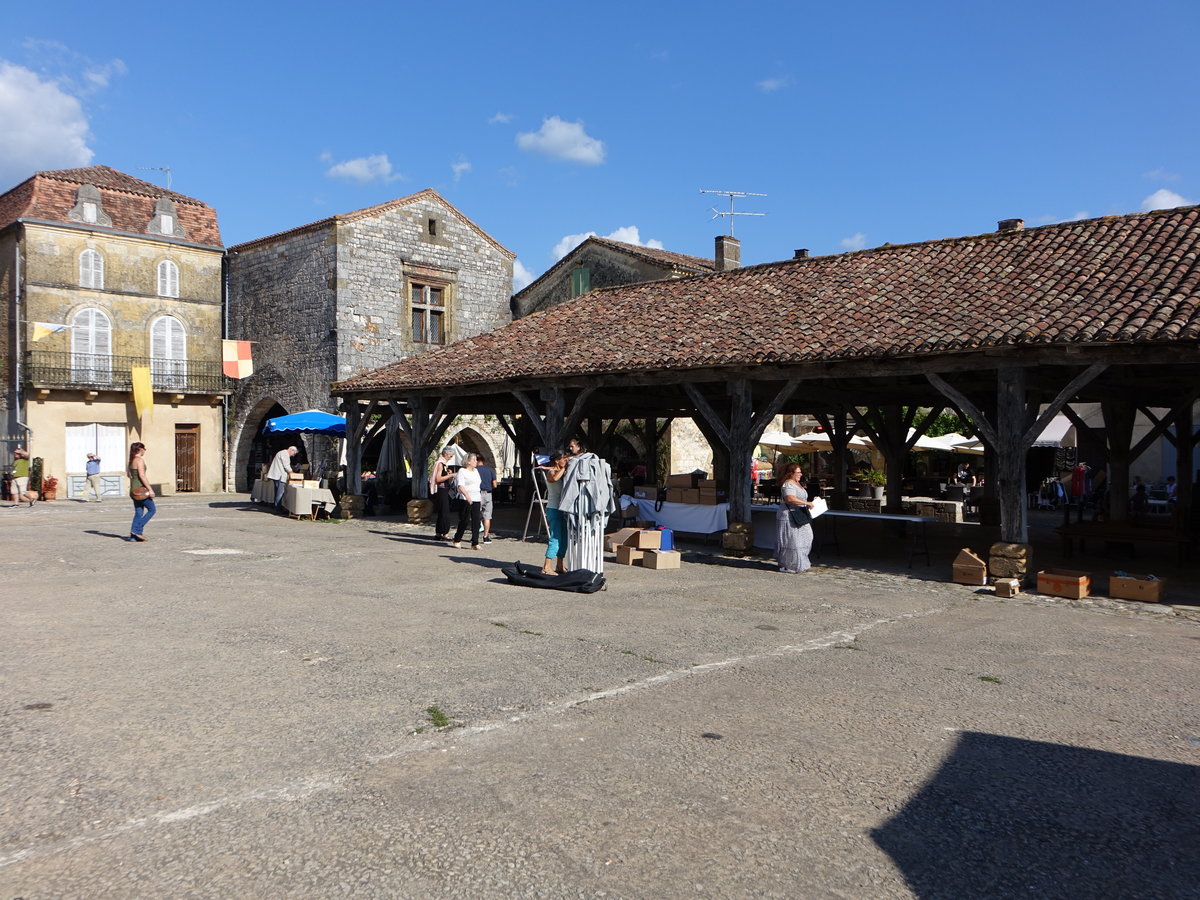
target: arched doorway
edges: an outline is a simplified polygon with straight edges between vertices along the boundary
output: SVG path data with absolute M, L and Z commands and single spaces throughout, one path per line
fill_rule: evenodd
M 292 460 L 293 469 L 308 462 L 307 450 L 304 442 L 298 434 L 268 434 L 263 431 L 268 419 L 289 414 L 286 409 L 272 399 L 266 399 L 258 404 L 248 417 L 243 427 L 239 443 L 238 458 L 240 464 L 237 473 L 238 489 L 249 491 L 255 480 L 261 477 L 262 467 L 269 464 L 277 452 L 290 446 L 295 446 L 299 452 Z
M 480 461 L 495 468 L 496 464 L 496 453 L 486 437 L 472 427 L 463 427 L 448 438 L 446 443 L 459 445 L 466 453 L 474 453 L 479 457 Z

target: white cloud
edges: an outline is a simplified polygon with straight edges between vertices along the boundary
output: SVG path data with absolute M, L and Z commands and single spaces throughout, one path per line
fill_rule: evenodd
M 786 77 L 767 78 L 755 83 L 761 92 L 768 93 L 774 92 L 791 85 L 791 77 Z
M 386 154 L 377 154 L 369 156 L 360 157 L 334 164 L 325 172 L 328 177 L 365 184 L 374 181 L 390 182 L 404 178 L 401 174 L 395 173 Z M 323 161 L 328 161 L 332 158 L 327 154 L 322 154 Z
M 866 241 L 866 234 L 859 232 L 849 237 L 845 238 L 840 241 L 840 246 L 847 251 L 852 251 L 864 249 Z
M 4 190 L 39 170 L 85 166 L 91 163 L 94 153 L 88 145 L 89 125 L 81 103 L 54 82 L 44 80 L 27 68 L 0 61 L 0 122 L 4 122 L 4 138 L 0 142 L 0 190 Z
M 513 293 L 521 291 L 535 280 L 534 274 L 518 260 L 515 259 L 513 263 L 513 281 L 512 285 Z
M 1172 191 L 1165 189 L 1159 189 L 1144 199 L 1142 203 L 1142 211 L 1147 211 L 1193 205 L 1192 201 Z
M 515 117 L 515 115 L 508 113 L 498 112 L 488 119 L 488 124 L 506 124 L 512 121 Z
M 460 159 L 460 161 L 450 164 L 454 175 L 454 181 L 458 182 L 464 174 L 468 173 L 472 170 L 472 166 L 470 162 L 464 159 Z
M 1143 177 L 1152 180 L 1167 182 L 1175 182 L 1179 180 L 1181 176 L 1177 173 L 1167 171 L 1160 167 L 1153 170 L 1143 173 Z
M 544 120 L 541 129 L 537 132 L 518 133 L 516 141 L 520 149 L 559 159 L 590 165 L 596 165 L 604 162 L 606 150 L 603 142 L 586 134 L 582 122 L 566 122 L 555 115 Z
M 110 63 L 90 67 L 84 71 L 83 76 L 88 89 L 93 91 L 107 88 L 114 77 L 126 75 L 129 69 L 121 59 L 113 59 Z
M 656 239 L 641 240 L 638 226 L 621 226 L 605 237 L 609 239 L 629 244 L 656 249 L 664 249 L 662 242 Z M 555 246 L 552 252 L 555 261 L 560 260 L 572 250 L 591 236 L 597 236 L 596 232 L 590 231 L 583 233 L 573 234 L 564 236 Z

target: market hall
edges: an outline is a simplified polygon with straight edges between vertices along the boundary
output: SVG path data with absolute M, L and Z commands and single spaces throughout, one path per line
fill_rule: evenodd
M 1028 448 L 1061 411 L 1072 416 L 1072 404 L 1098 404 L 1102 411 L 1114 526 L 1128 518 L 1129 463 L 1160 437 L 1176 446 L 1179 522 L 1189 521 L 1196 436 L 1193 409 L 1200 390 L 1200 207 L 1188 207 L 1026 228 L 1020 220 L 1003 220 L 992 233 L 749 266 L 725 272 L 598 290 L 494 330 L 339 382 L 333 388 L 347 415 L 349 490 L 356 493 L 362 443 L 380 428 L 394 429 L 410 458 L 414 496 L 421 496 L 428 461 L 455 415 L 495 415 L 527 457 L 535 447 L 557 447 L 585 427 L 593 443 L 618 421 L 640 422 L 650 446 L 670 419 L 691 416 L 714 450 L 714 471 L 729 484 L 727 547 L 746 550 L 750 541 L 752 452 L 777 414 L 808 414 L 824 424 L 836 459 L 835 492 L 846 492 L 846 446 L 859 430 L 868 435 L 887 462 L 887 512 L 900 512 L 903 459 L 922 435 L 917 410 L 954 410 L 972 420 L 985 449 L 986 488 L 996 504 L 1002 541 L 1025 543 L 1028 537 L 1026 459 Z M 1138 415 L 1151 419 L 1150 434 L 1132 440 Z

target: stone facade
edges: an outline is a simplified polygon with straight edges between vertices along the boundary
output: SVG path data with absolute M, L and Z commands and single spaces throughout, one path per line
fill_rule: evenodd
M 6 338 L 3 375 L 5 430 L 44 460 L 44 471 L 61 478 L 60 495 L 74 496 L 84 474 L 86 452 L 100 450 L 87 435 L 104 433 L 103 471 L 111 491 L 122 495 L 127 444 L 139 439 L 148 445 L 147 471 L 164 494 L 178 489 L 210 492 L 223 490 L 223 402 L 229 388 L 220 371 L 222 327 L 222 249 L 214 210 L 199 202 L 100 165 L 88 168 L 39 173 L 0 197 L 0 283 Z M 129 377 L 133 366 L 149 366 L 153 374 L 154 410 L 140 419 L 135 411 Z M 34 341 L 34 323 L 74 326 Z M 98 325 L 99 337 L 80 324 L 92 316 Z M 153 330 L 176 339 L 151 340 Z
M 440 293 L 441 307 L 429 304 L 423 328 L 436 317 L 444 343 L 493 329 L 507 322 L 514 256 L 432 190 L 229 248 L 228 260 L 230 338 L 254 341 L 254 375 L 239 384 L 231 420 L 231 483 L 243 491 L 265 447 L 255 440 L 268 413 L 278 405 L 289 413 L 310 409 L 335 410 L 329 391 L 331 383 L 388 364 L 440 344 L 414 332 L 414 309 L 421 315 L 425 287 Z M 325 449 L 306 440 L 310 459 Z

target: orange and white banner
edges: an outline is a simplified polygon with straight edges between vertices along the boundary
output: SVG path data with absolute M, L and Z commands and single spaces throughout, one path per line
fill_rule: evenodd
M 252 341 L 222 340 L 223 371 L 226 376 L 236 379 L 243 379 L 253 374 L 253 366 L 251 349 Z

